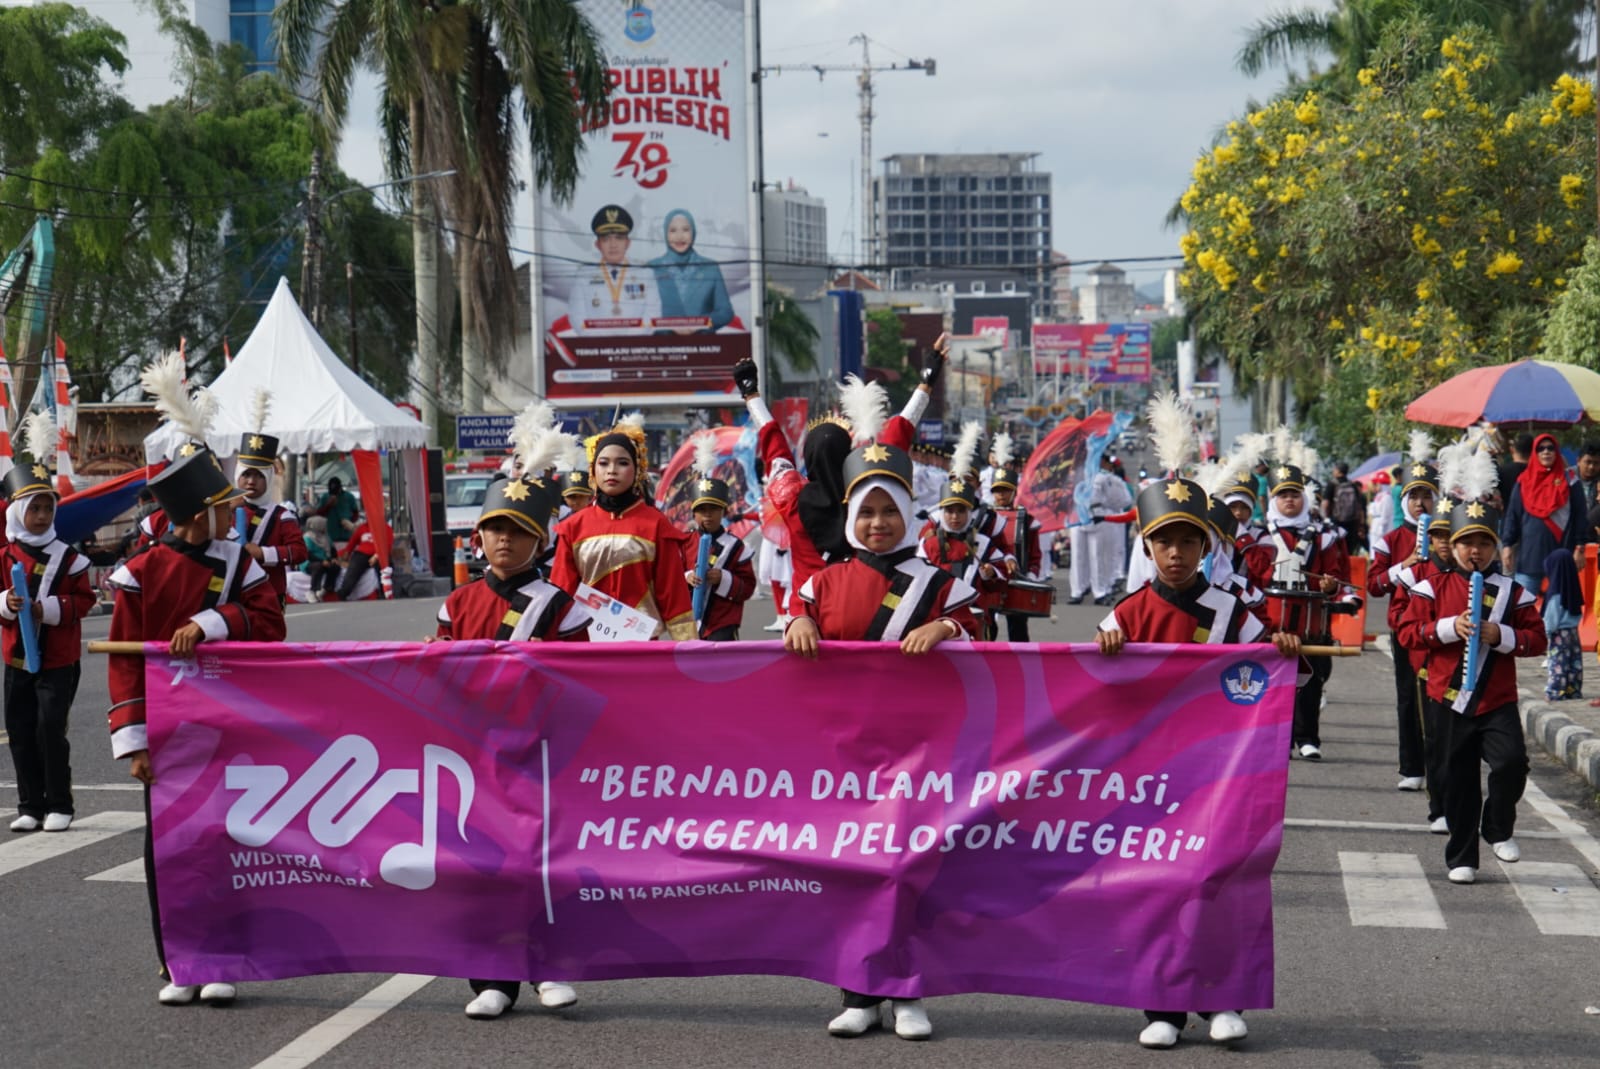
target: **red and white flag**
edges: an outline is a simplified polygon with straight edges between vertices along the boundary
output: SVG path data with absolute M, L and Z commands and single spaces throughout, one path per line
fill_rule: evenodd
M 71 445 L 75 435 L 76 419 L 75 391 L 72 385 L 66 357 L 67 349 L 63 339 L 58 335 L 56 339 L 56 352 L 54 368 L 54 391 L 53 398 L 57 428 L 57 489 L 63 497 L 73 492 L 72 480 L 73 468 L 70 452 Z
M 9 363 L 5 357 L 3 344 L 0 344 L 0 457 L 11 458 L 14 454 L 9 429 L 15 421 L 16 416 L 13 398 L 13 382 Z M 9 458 L 3 466 L 9 468 Z

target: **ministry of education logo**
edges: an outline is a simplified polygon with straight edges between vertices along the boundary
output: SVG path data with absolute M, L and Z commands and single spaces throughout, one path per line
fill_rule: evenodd
M 1269 680 L 1269 673 L 1261 664 L 1250 661 L 1240 661 L 1230 666 L 1221 674 L 1221 683 L 1224 696 L 1233 704 L 1254 705 L 1265 695 Z

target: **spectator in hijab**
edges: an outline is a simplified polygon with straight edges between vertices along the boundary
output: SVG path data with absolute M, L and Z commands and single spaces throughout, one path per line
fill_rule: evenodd
M 1587 518 L 1578 512 L 1582 502 L 1581 490 L 1576 497 L 1555 437 L 1541 433 L 1532 443 L 1533 456 L 1511 487 L 1501 530 L 1503 571 L 1531 592 L 1540 592 L 1544 578 L 1544 560 L 1555 548 L 1572 550 L 1581 567 L 1581 547 L 1585 541 L 1582 530 Z M 1506 495 L 1507 487 L 1503 485 L 1500 493 Z

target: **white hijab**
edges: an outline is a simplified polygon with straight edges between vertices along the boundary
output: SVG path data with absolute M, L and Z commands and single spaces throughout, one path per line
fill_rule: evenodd
M 1293 517 L 1288 517 L 1279 511 L 1275 496 L 1270 499 L 1266 515 L 1270 523 L 1282 528 L 1300 529 L 1308 526 L 1311 521 L 1311 501 L 1308 495 L 1301 495 L 1304 503 L 1300 513 Z
M 897 480 L 884 476 L 873 476 L 856 485 L 850 492 L 845 529 L 846 538 L 850 545 L 861 552 L 870 552 L 855 535 L 855 524 L 862 503 L 873 489 L 883 489 L 890 497 L 905 522 L 901 540 L 890 552 L 914 547 L 918 541 L 913 522 L 912 500 L 909 491 Z
M 40 492 L 19 497 L 7 505 L 5 514 L 6 524 L 6 537 L 8 541 L 18 542 L 38 548 L 43 548 L 57 539 L 53 516 L 51 526 L 43 534 L 33 534 L 27 531 L 24 522 L 24 516 L 29 500 L 46 492 Z

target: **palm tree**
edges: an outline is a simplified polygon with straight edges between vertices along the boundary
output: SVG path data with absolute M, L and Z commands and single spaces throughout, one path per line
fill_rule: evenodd
M 765 318 L 768 345 L 782 355 L 789 368 L 802 373 L 814 372 L 817 367 L 816 345 L 820 336 L 816 327 L 792 295 L 770 284 L 766 289 L 765 304 Z M 775 371 L 778 365 L 771 365 Z
M 378 72 L 387 169 L 394 179 L 436 171 L 455 171 L 452 181 L 438 189 L 422 183 L 398 187 L 410 202 L 413 225 L 418 367 L 425 421 L 437 438 L 440 336 L 437 296 L 441 255 L 439 235 L 447 220 L 455 245 L 463 355 L 463 402 L 468 411 L 480 410 L 488 363 L 503 367 L 515 307 L 508 237 L 518 183 L 516 163 L 519 134 L 526 132 L 534 158 L 533 182 L 561 201 L 572 196 L 580 170 L 583 130 L 603 117 L 608 95 L 605 63 L 594 28 L 572 0 L 284 0 L 274 12 L 284 76 L 296 83 L 309 77 L 324 140 L 334 145 L 345 122 L 356 68 L 362 64 Z

